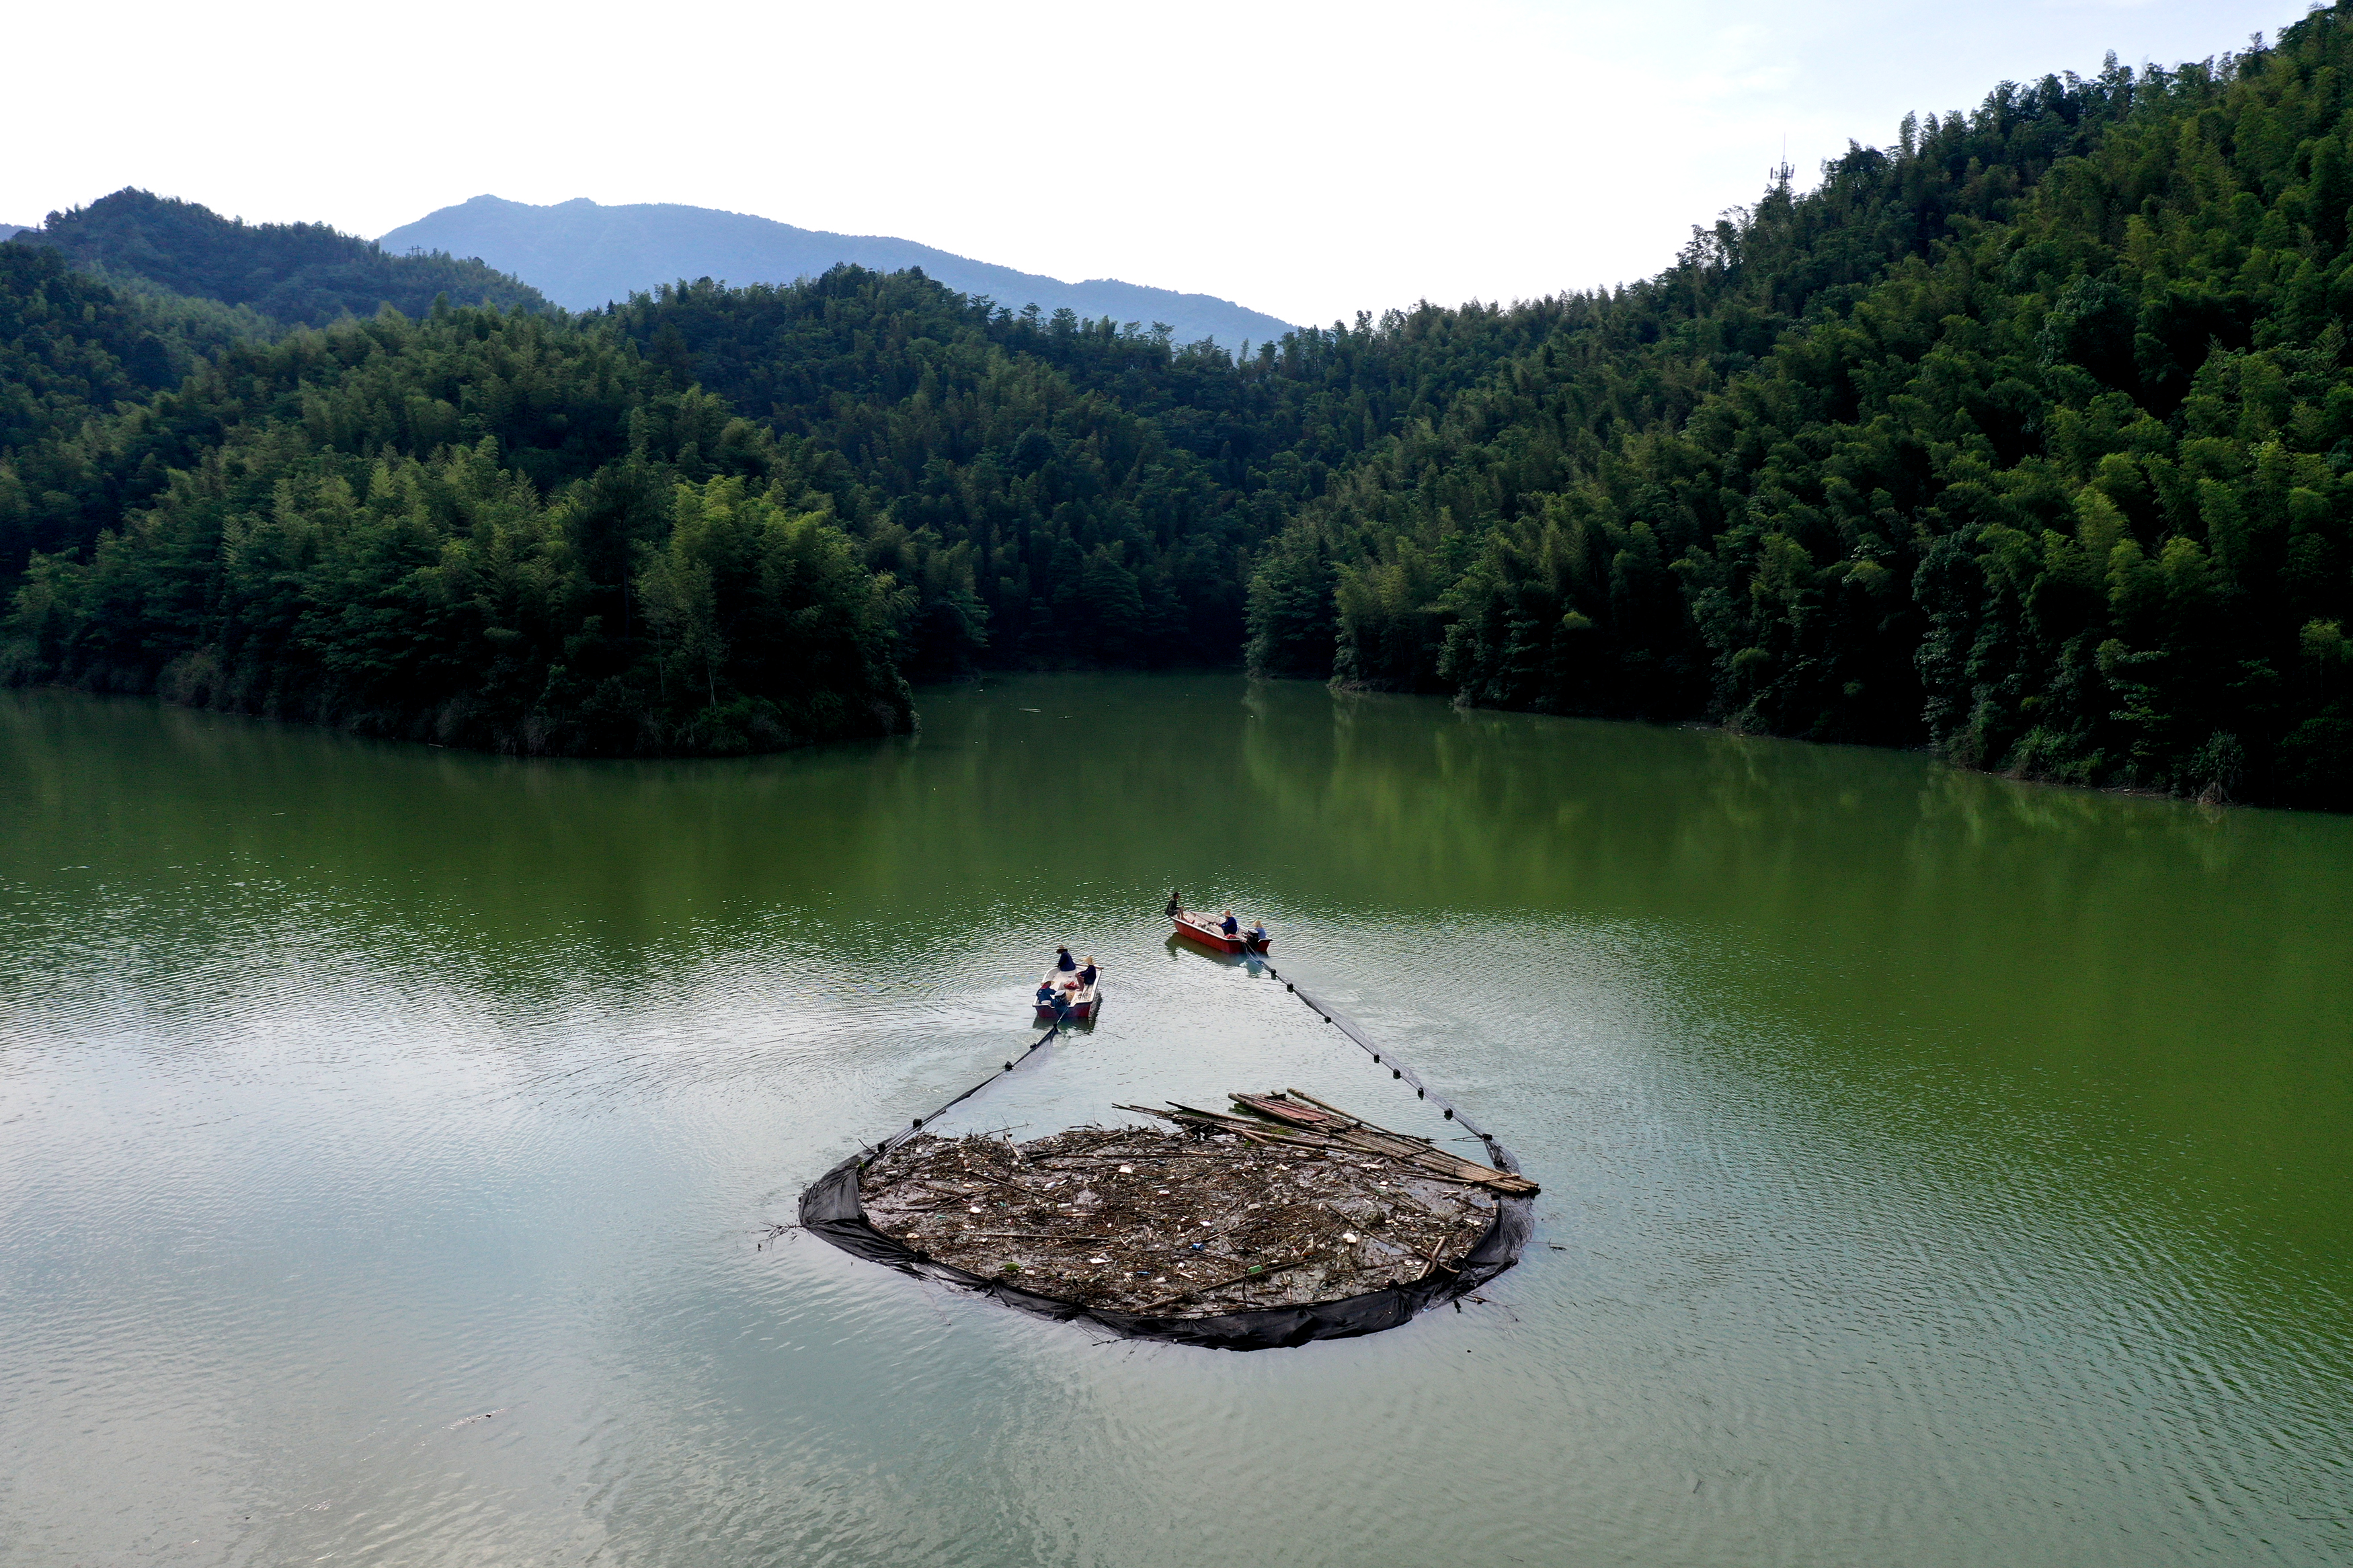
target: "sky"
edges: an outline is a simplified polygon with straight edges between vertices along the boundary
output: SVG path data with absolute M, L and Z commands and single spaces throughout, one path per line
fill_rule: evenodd
M 695 7 L 425 0 L 400 5 L 124 0 L 104 7 L 31 5 L 12 17 L 0 221 L 25 224 L 132 184 L 257 221 L 322 221 L 369 237 L 480 193 L 522 201 L 675 202 L 755 214 L 806 227 L 894 236 L 1065 280 L 1098 277 L 1223 296 L 1295 322 L 1325 323 L 1419 300 L 1513 300 L 1634 279 L 1666 266 L 1693 226 L 1757 197 L 1785 153 L 1805 184 L 1850 141 L 1891 144 L 1904 113 L 1974 107 L 1999 80 L 2097 70 L 2109 49 L 2128 65 L 2210 58 L 2301 16 L 2305 0 L 1194 0 L 1176 5 L 707 0 Z

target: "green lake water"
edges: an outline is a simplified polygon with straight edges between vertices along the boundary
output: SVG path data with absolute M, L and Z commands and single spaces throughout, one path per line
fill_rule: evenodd
M 0 697 L 0 1563 L 1200 1564 L 2050 1565 L 2353 1563 L 2353 820 L 2056 791 L 1947 770 L 1918 756 L 1521 716 L 1204 676 L 1013 679 L 923 692 L 919 738 L 728 763 L 526 763 L 50 692 Z M 1170 946 L 1159 910 L 1168 889 L 1271 922 L 1277 956 L 1509 1144 L 1545 1189 L 1527 1259 L 1470 1302 L 1369 1338 L 1250 1355 L 1111 1342 L 895 1274 L 786 1232 L 800 1187 L 867 1141 L 943 1101 L 1032 1038 L 1025 998 L 1059 940 L 1103 962 L 1104 1016 L 957 1112 L 953 1127 L 1036 1134 L 1145 1101 L 1295 1085 L 1398 1126 L 1451 1132 L 1262 973 Z

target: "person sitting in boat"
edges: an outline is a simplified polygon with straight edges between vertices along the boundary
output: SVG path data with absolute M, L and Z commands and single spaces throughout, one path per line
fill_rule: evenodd
M 1228 937 L 1237 936 L 1240 930 L 1239 922 L 1232 910 L 1229 910 L 1224 912 L 1219 930 Z
M 1055 967 L 1059 971 L 1065 973 L 1074 972 L 1078 966 L 1069 949 L 1065 947 L 1058 947 L 1058 956 Z
M 1080 988 L 1092 987 L 1099 974 L 1094 958 L 1090 954 L 1077 973 Z
M 1183 913 L 1179 889 L 1172 889 L 1165 911 L 1166 916 L 1173 919 Z
M 1036 994 L 1036 1002 L 1040 1008 L 1050 1008 L 1059 1005 L 1059 1000 L 1056 989 L 1052 982 L 1042 982 Z
M 1254 945 L 1263 945 L 1267 939 L 1268 934 L 1262 920 L 1254 922 L 1247 936 L 1248 941 Z

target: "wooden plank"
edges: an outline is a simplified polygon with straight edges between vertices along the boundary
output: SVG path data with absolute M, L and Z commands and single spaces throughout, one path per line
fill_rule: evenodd
M 1289 1124 L 1320 1129 L 1333 1122 L 1333 1117 L 1314 1108 L 1294 1104 L 1275 1097 L 1229 1092 L 1229 1098 L 1231 1101 L 1262 1116 L 1280 1121 Z
M 1363 1127 L 1375 1126 L 1336 1106 L 1294 1088 L 1287 1088 L 1283 1090 L 1286 1095 L 1310 1103 L 1344 1119 L 1353 1124 Z M 1418 1142 L 1430 1143 L 1431 1140 L 1415 1135 L 1391 1132 L 1393 1136 L 1409 1138 Z M 1376 1128 L 1377 1131 L 1389 1131 Z
M 1209 1111 L 1171 1101 L 1172 1110 L 1165 1111 L 1136 1106 L 1117 1107 L 1182 1122 L 1192 1122 L 1243 1136 L 1252 1142 L 1282 1143 L 1330 1152 L 1344 1151 L 1373 1154 L 1437 1176 L 1485 1186 L 1513 1195 L 1535 1195 L 1541 1188 L 1526 1178 L 1472 1162 L 1421 1142 L 1365 1123 L 1345 1131 L 1329 1131 L 1301 1125 L 1283 1125 Z
M 1343 1142 L 1373 1149 L 1420 1168 L 1454 1174 L 1460 1180 L 1485 1184 L 1508 1193 L 1531 1194 L 1541 1190 L 1526 1178 L 1494 1169 L 1436 1147 L 1428 1140 L 1384 1129 L 1293 1088 L 1285 1093 L 1306 1100 L 1355 1124 L 1348 1131 L 1335 1134 Z

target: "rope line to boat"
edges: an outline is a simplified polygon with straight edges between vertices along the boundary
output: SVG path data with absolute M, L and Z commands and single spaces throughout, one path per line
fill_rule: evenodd
M 860 1169 L 883 1157 L 915 1134 L 929 1121 L 934 1121 L 952 1109 L 1013 1072 L 1061 1032 L 1061 1022 L 1058 1019 L 1018 1058 L 1006 1061 L 1000 1070 L 974 1084 L 941 1106 L 928 1116 L 913 1118 L 911 1124 L 897 1131 L 874 1145 L 870 1154 L 860 1162 Z
M 1389 1068 L 1393 1080 L 1405 1082 L 1414 1088 L 1417 1097 L 1439 1107 L 1445 1120 L 1456 1122 L 1480 1140 L 1498 1169 L 1517 1173 L 1518 1163 L 1493 1134 L 1476 1125 L 1441 1095 L 1433 1095 L 1418 1074 L 1347 1018 L 1294 980 L 1286 979 L 1269 959 L 1260 954 L 1258 960 L 1268 974 L 1367 1054 L 1375 1064 Z M 929 1123 L 1017 1069 L 1063 1031 L 1059 1018 L 1018 1057 L 1005 1062 L 1000 1070 L 975 1083 L 925 1117 L 918 1117 L 875 1144 L 868 1156 L 860 1161 L 860 1169 L 892 1152 Z
M 1458 1123 L 1481 1141 L 1500 1169 L 1515 1173 L 1520 1170 L 1516 1161 L 1491 1133 L 1480 1128 L 1440 1095 L 1432 1095 L 1417 1073 L 1361 1030 L 1354 1022 L 1334 1009 L 1294 980 L 1286 980 L 1270 960 L 1261 955 L 1258 960 L 1268 974 L 1366 1053 L 1376 1064 L 1389 1068 L 1393 1080 L 1402 1080 L 1415 1089 L 1417 1097 L 1439 1106 L 1445 1119 Z

